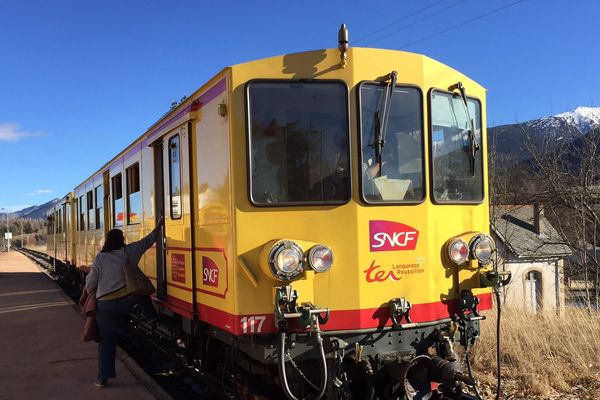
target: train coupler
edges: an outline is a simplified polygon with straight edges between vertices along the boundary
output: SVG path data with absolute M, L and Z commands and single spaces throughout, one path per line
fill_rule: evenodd
M 401 327 L 401 322 L 404 317 L 407 323 L 411 323 L 410 316 L 410 311 L 412 307 L 410 302 L 403 297 L 401 298 L 397 298 L 391 299 L 388 303 L 391 318 L 394 328 L 398 328 Z
M 290 286 L 275 287 L 275 300 L 274 319 L 275 325 L 280 332 L 287 332 L 288 328 L 288 316 L 296 310 L 297 292 Z
M 466 348 L 470 347 L 476 340 L 479 336 L 480 331 L 479 326 L 479 321 L 485 319 L 485 316 L 479 315 L 477 308 L 480 300 L 469 291 L 463 290 L 461 296 L 458 300 L 459 317 L 458 320 L 460 335 L 460 343 Z
M 315 306 L 310 303 L 303 303 L 299 308 L 299 310 L 301 315 L 298 322 L 299 326 L 306 328 L 310 327 L 311 331 L 315 331 L 319 329 L 319 324 L 326 324 L 329 318 L 329 309 L 316 308 Z
M 317 307 L 310 303 L 303 303 L 299 306 L 297 303 L 298 296 L 296 291 L 292 290 L 291 286 L 276 287 L 275 294 L 275 323 L 280 331 L 287 331 L 289 320 L 296 319 L 299 327 L 303 329 L 310 328 L 312 332 L 320 331 L 319 325 L 328 323 L 330 309 Z
M 479 304 L 479 300 L 472 292 L 467 290 L 463 290 L 459 299 L 458 300 L 458 306 L 459 316 L 461 320 L 470 321 L 476 321 L 485 319 L 484 316 L 479 315 L 477 308 Z

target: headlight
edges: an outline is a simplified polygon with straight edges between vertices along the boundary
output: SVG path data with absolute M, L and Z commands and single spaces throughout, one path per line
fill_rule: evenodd
M 303 253 L 302 249 L 294 242 L 286 240 L 282 240 L 274 244 L 268 255 L 268 261 L 271 272 L 275 277 L 281 280 L 290 280 L 302 273 L 303 269 L 302 265 Z
M 481 234 L 476 236 L 471 240 L 470 247 L 473 257 L 477 259 L 482 265 L 488 264 L 491 260 L 492 255 L 495 249 L 494 241 L 488 236 L 484 234 Z
M 309 250 L 308 257 L 308 262 L 311 268 L 318 272 L 324 272 L 328 271 L 331 267 L 333 263 L 333 254 L 330 248 L 324 245 L 319 244 L 314 246 Z
M 451 261 L 458 265 L 462 264 L 467 260 L 469 253 L 469 249 L 466 242 L 462 239 L 455 239 L 449 243 L 448 250 L 448 254 Z

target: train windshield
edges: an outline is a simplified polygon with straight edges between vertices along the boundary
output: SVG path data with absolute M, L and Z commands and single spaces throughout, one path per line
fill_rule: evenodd
M 247 88 L 250 161 L 250 187 L 251 201 L 258 205 L 318 204 L 330 203 L 346 203 L 350 197 L 349 144 L 347 89 L 344 83 L 327 81 L 306 82 L 274 81 L 255 81 L 248 84 Z
M 483 181 L 481 139 L 481 105 L 476 99 L 467 98 L 468 113 L 460 94 L 444 92 L 433 90 L 431 94 L 431 132 L 433 195 L 434 201 L 441 203 L 480 203 L 483 199 Z M 468 120 L 469 116 L 472 120 L 472 126 Z M 472 133 L 470 126 L 475 129 Z
M 424 197 L 424 183 L 423 162 L 424 156 L 422 119 L 422 100 L 421 93 L 417 88 L 396 86 L 390 95 L 388 85 L 377 83 L 362 83 L 359 88 L 362 180 L 362 197 L 366 203 L 409 203 L 422 201 Z M 388 115 L 384 115 L 385 103 L 390 100 Z M 379 141 L 381 151 L 376 150 Z

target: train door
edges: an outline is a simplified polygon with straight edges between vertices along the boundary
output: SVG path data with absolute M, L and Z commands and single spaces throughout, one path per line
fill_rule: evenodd
M 102 238 L 107 234 L 111 227 L 110 218 L 112 214 L 110 194 L 110 171 L 108 170 L 103 173 L 102 184 L 102 193 L 99 200 L 102 202 L 102 208 L 99 213 L 99 218 L 101 218 L 101 224 L 103 228 L 102 233 Z
M 158 141 L 154 146 L 154 176 L 155 200 L 154 207 L 155 223 L 161 216 L 165 217 L 164 208 L 164 184 L 163 145 L 162 141 Z M 164 234 L 165 230 L 163 229 L 159 238 L 156 243 L 157 280 L 156 291 L 157 298 L 166 302 L 167 297 L 166 276 L 165 248 L 164 243 L 165 239 Z
M 67 236 L 68 236 L 66 226 L 67 228 L 67 204 L 63 203 L 61 207 L 60 225 L 61 237 L 61 260 L 66 263 L 70 258 Z
M 194 247 L 192 243 L 190 195 L 190 178 L 189 139 L 187 123 L 173 130 L 163 137 L 163 183 L 165 214 L 164 232 L 165 236 L 165 258 L 168 299 L 169 303 L 178 309 L 182 314 L 192 314 L 195 308 L 194 280 L 192 267 L 193 263 Z
M 155 148 L 155 186 L 157 190 L 156 214 L 163 213 L 165 220 L 163 232 L 164 238 L 161 248 L 157 249 L 160 253 L 157 257 L 157 296 L 162 299 L 166 299 L 169 304 L 185 315 L 193 313 L 195 301 L 193 271 L 192 267 L 193 250 L 191 226 L 190 187 L 190 167 L 188 126 L 184 124 L 166 134 Z

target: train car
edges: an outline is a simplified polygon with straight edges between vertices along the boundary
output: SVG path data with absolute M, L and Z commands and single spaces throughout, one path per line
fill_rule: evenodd
M 73 200 L 73 193 L 68 193 L 56 202 L 56 203 L 47 213 L 47 239 L 46 254 L 56 261 L 54 266 L 58 273 L 62 273 L 67 272 L 61 269 L 62 267 L 67 269 L 75 263 L 75 243 L 73 239 L 73 231 L 72 227 L 74 223 Z
M 156 215 L 161 215 L 162 211 L 156 213 L 151 205 L 154 200 L 153 178 L 154 150 L 149 147 L 142 147 L 140 139 L 75 188 L 73 194 L 74 198 L 73 205 L 74 222 L 71 233 L 76 247 L 74 264 L 82 276 L 89 272 L 95 257 L 102 247 L 105 234 L 111 229 L 115 228 L 123 230 L 127 241 L 139 240 L 153 229 Z M 139 266 L 156 281 L 156 248 L 152 247 L 142 258 Z
M 103 242 L 104 236 L 108 229 L 105 225 L 105 219 L 104 176 L 101 174 L 90 178 L 78 186 L 74 190 L 74 204 L 73 208 L 75 216 L 75 222 L 73 226 L 74 241 L 76 246 L 75 263 L 78 269 L 85 273 L 89 272 L 94 259 L 96 255 L 100 250 Z M 112 226 L 118 226 L 123 217 L 121 214 L 120 219 L 116 219 Z
M 498 280 L 490 264 L 495 245 L 489 235 L 486 138 L 485 89 L 466 75 L 423 55 L 391 50 L 348 47 L 346 32 L 342 27 L 338 48 L 277 56 L 226 67 L 158 121 L 118 155 L 74 189 L 77 265 L 82 271 L 89 267 L 107 229 L 122 228 L 129 242 L 150 232 L 161 215 L 166 219 L 162 239 L 145 256 L 140 266 L 156 284 L 154 299 L 160 311 L 178 324 L 183 342 L 199 361 L 199 367 L 226 379 L 238 399 L 255 390 L 269 392 L 269 397 L 346 399 L 353 398 L 463 398 L 462 382 L 473 383 L 462 373 L 451 345 L 457 340 L 469 346 L 479 333 L 479 311 L 492 307 L 491 288 Z

